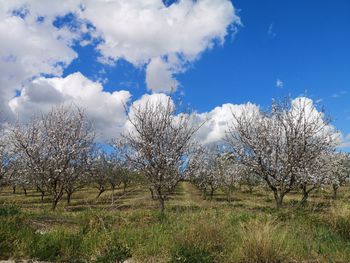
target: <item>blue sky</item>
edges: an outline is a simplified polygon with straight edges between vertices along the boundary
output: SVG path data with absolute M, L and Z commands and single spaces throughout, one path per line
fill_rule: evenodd
M 4 10 L 16 10 L 17 19 L 41 28 L 45 24 L 45 30 L 63 34 L 59 29 L 70 28 L 68 49 L 60 43 L 56 43 L 57 39 L 47 40 L 45 34 L 39 36 L 57 48 L 57 57 L 40 58 L 40 61 L 58 61 L 34 73 L 29 73 L 22 78 L 36 81 L 37 75 L 47 77 L 44 87 L 50 82 L 57 90 L 59 85 L 53 84 L 49 77 L 66 78 L 79 71 L 83 76 L 79 81 L 87 79 L 96 82 L 100 82 L 106 92 L 125 90 L 129 92 L 133 100 L 139 99 L 146 93 L 156 92 L 146 80 L 147 76 L 152 74 L 150 64 L 154 63 L 153 77 L 157 82 L 178 84 L 177 91 L 182 97 L 183 102 L 198 112 L 208 112 L 225 103 L 240 104 L 251 102 L 265 107 L 271 104 L 271 99 L 290 95 L 294 97 L 305 95 L 320 103 L 333 118 L 335 126 L 347 137 L 350 133 L 350 0 L 327 0 L 271 0 L 267 1 L 251 0 L 180 1 L 169 0 L 164 3 L 170 9 L 180 2 L 181 9 L 193 15 L 196 20 L 187 19 L 187 27 L 174 32 L 162 31 L 160 24 L 166 20 L 160 20 L 156 17 L 148 17 L 156 28 L 165 34 L 147 35 L 147 31 L 136 31 L 145 17 L 137 16 L 123 26 L 135 23 L 135 27 L 130 26 L 130 31 L 115 29 L 119 24 L 118 17 L 127 15 L 118 11 L 119 3 L 114 0 L 109 8 L 102 1 L 88 2 L 81 0 L 71 1 L 77 5 L 64 7 L 57 1 L 52 2 L 54 6 L 38 6 L 34 1 L 26 0 L 28 12 L 17 12 L 24 7 L 5 5 Z M 31 93 L 27 82 L 21 80 L 21 88 L 16 88 L 17 96 L 23 98 L 12 104 L 12 111 L 18 110 L 20 103 L 32 105 L 34 100 L 23 95 Z M 143 6 L 142 1 L 136 0 L 131 3 L 139 3 L 129 8 L 128 1 L 118 1 L 133 11 L 143 11 L 148 8 L 157 16 L 161 0 L 152 0 L 150 6 Z M 192 27 L 193 21 L 204 20 L 212 16 L 219 22 L 203 23 L 203 28 Z M 173 48 L 166 38 L 173 38 L 186 43 Z M 118 37 L 133 33 L 134 29 L 136 36 L 119 39 Z M 101 57 L 112 59 L 112 63 L 101 62 Z M 162 80 L 157 79 L 157 70 L 165 76 Z M 145 37 L 144 42 L 139 43 L 138 34 Z M 200 3 L 202 5 L 197 14 L 193 11 Z M 174 18 L 172 13 L 168 12 L 165 19 Z M 202 35 L 195 39 L 197 31 L 202 31 Z M 82 41 L 94 39 L 83 46 Z M 54 50 L 47 50 L 47 54 L 55 54 Z M 184 3 L 193 3 L 193 9 Z M 33 51 L 32 45 L 24 48 Z M 62 73 L 56 73 L 61 65 Z M 86 28 L 80 26 L 87 21 Z M 114 45 L 109 45 L 109 40 L 113 41 Z M 204 42 L 204 47 L 196 47 Z M 147 53 L 137 53 L 139 49 Z M 187 43 L 186 38 L 194 40 Z M 148 50 L 143 50 L 144 44 Z M 125 47 L 131 46 L 131 50 Z
M 282 97 L 289 94 L 294 97 L 305 93 L 313 99 L 318 100 L 334 118 L 336 126 L 347 134 L 350 133 L 350 22 L 350 2 L 345 0 L 328 1 L 324 0 L 320 1 L 313 0 L 307 1 L 283 1 L 237 0 L 232 2 L 237 9 L 243 25 L 239 27 L 236 34 L 228 36 L 223 46 L 216 47 L 203 53 L 198 60 L 191 64 L 186 72 L 177 76 L 181 84 L 180 90 L 184 93 L 183 100 L 197 110 L 202 112 L 211 110 L 218 105 L 229 102 L 234 103 L 244 103 L 248 101 L 263 105 L 270 105 L 272 97 Z M 106 90 L 129 89 L 136 99 L 146 92 L 144 67 L 136 68 L 126 61 L 118 61 L 115 66 L 106 66 L 96 62 L 97 53 L 91 45 L 83 48 L 76 48 L 80 58 L 76 60 L 66 69 L 65 74 L 80 71 L 90 78 L 96 78 L 101 77 L 109 80 L 105 85 Z M 283 87 L 277 87 L 276 82 L 279 78 L 283 83 Z M 99 73 L 103 68 L 106 73 Z

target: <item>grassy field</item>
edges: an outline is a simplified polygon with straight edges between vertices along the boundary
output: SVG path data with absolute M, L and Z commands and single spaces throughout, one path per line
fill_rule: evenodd
M 339 200 L 333 202 L 330 198 L 330 192 L 320 190 L 312 195 L 307 207 L 300 207 L 297 201 L 301 196 L 296 193 L 287 196 L 285 208 L 277 211 L 272 195 L 262 189 L 256 189 L 251 194 L 243 188 L 234 192 L 232 202 L 228 203 L 225 194 L 219 191 L 215 194 L 213 200 L 204 200 L 200 191 L 190 183 L 181 181 L 167 203 L 165 215 L 159 214 L 157 202 L 152 200 L 146 187 L 130 186 L 124 194 L 121 188 L 115 193 L 113 205 L 110 191 L 103 193 L 99 200 L 96 200 L 97 190 L 90 188 L 81 190 L 73 195 L 72 203 L 68 206 L 63 199 L 57 210 L 53 212 L 49 200 L 40 201 L 40 194 L 30 189 L 26 197 L 20 190 L 14 195 L 11 189 L 4 188 L 0 190 L 0 259 L 35 259 L 53 262 L 121 262 L 127 259 L 131 262 L 253 262 L 259 263 L 296 262 L 350 262 L 350 190 L 344 188 L 339 191 Z

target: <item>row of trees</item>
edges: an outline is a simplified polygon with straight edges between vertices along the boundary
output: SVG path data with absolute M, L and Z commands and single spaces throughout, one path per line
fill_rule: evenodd
M 254 111 L 243 110 L 238 114 L 232 113 L 233 121 L 228 126 L 225 139 L 215 150 L 207 145 L 200 145 L 194 141 L 195 133 L 204 123 L 196 123 L 195 114 L 178 114 L 174 105 L 170 99 L 165 102 L 149 103 L 141 108 L 133 108 L 129 118 L 133 131 L 123 136 L 130 151 L 128 156 L 135 166 L 145 172 L 152 186 L 156 192 L 163 211 L 167 192 L 172 190 L 180 179 L 191 179 L 211 197 L 216 189 L 220 187 L 231 193 L 237 184 L 244 183 L 252 187 L 258 184 L 262 184 L 270 189 L 274 195 L 277 207 L 282 207 L 284 197 L 293 190 L 301 190 L 303 198 L 301 202 L 306 202 L 311 191 L 330 184 L 333 188 L 335 198 L 338 188 L 349 180 L 350 174 L 350 159 L 348 154 L 336 152 L 336 147 L 339 141 L 339 134 L 331 124 L 331 119 L 316 108 L 312 101 L 306 98 L 300 98 L 293 100 L 287 98 L 280 101 L 274 101 L 271 108 L 265 111 L 258 110 Z
M 254 169 L 247 166 L 238 161 L 231 152 L 224 151 L 221 149 L 205 149 L 205 151 L 201 151 L 200 155 L 194 156 L 192 162 L 191 166 L 197 166 L 195 170 L 188 175 L 187 179 L 194 183 L 199 189 L 203 191 L 204 198 L 212 199 L 214 192 L 219 189 L 227 194 L 227 199 L 230 203 L 234 190 L 243 186 L 247 187 L 249 192 L 252 193 L 254 187 L 260 186 L 273 192 L 276 202 L 277 207 L 283 206 L 283 197 L 292 190 L 301 192 L 301 204 L 305 204 L 311 192 L 327 186 L 332 187 L 333 191 L 332 198 L 336 200 L 339 187 L 347 184 L 350 180 L 350 154 L 335 152 L 329 154 L 326 159 L 322 159 L 323 164 L 320 170 L 314 173 L 296 173 L 293 185 L 288 188 L 282 185 L 293 178 L 283 177 L 276 179 L 257 173 Z
M 82 110 L 71 107 L 59 107 L 46 114 L 32 118 L 30 122 L 13 125 L 6 128 L 0 143 L 0 179 L 14 186 L 34 186 L 42 193 L 42 197 L 47 194 L 51 197 L 53 210 L 65 193 L 69 202 L 73 193 L 80 187 L 92 185 L 99 189 L 98 197 L 109 187 L 113 190 L 122 183 L 125 189 L 133 178 L 142 176 L 147 179 L 153 198 L 159 201 L 161 211 L 164 211 L 166 198 L 175 188 L 177 183 L 184 179 L 191 180 L 211 198 L 217 188 L 222 188 L 230 195 L 238 184 L 246 184 L 251 188 L 257 185 L 268 187 L 274 195 L 277 207 L 281 207 L 285 196 L 293 190 L 301 190 L 304 203 L 312 191 L 327 184 L 333 187 L 335 197 L 339 187 L 349 181 L 350 167 L 349 155 L 335 152 L 339 133 L 330 125 L 330 120 L 322 111 L 318 111 L 311 101 L 305 98 L 293 100 L 288 98 L 274 103 L 271 108 L 265 111 L 243 111 L 239 114 L 232 113 L 233 121 L 228 124 L 225 140 L 215 147 L 201 144 L 195 141 L 196 133 L 204 123 L 198 123 L 195 113 L 179 113 L 172 100 L 149 101 L 141 105 L 131 106 L 127 113 L 128 119 L 127 129 L 119 138 L 111 143 L 108 151 L 96 145 L 93 127 Z

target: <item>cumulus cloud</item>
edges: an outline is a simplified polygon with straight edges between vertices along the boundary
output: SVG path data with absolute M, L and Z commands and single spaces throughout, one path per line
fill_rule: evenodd
M 41 112 L 48 112 L 54 105 L 65 104 L 72 104 L 82 108 L 86 111 L 87 115 L 93 122 L 99 139 L 110 139 L 117 136 L 123 127 L 126 120 L 124 105 L 129 101 L 131 94 L 127 91 L 116 91 L 112 93 L 103 91 L 103 87 L 100 83 L 91 81 L 80 73 L 75 73 L 63 78 L 58 77 L 52 78 L 46 78 L 42 77 L 36 79 L 22 90 L 21 95 L 12 99 L 9 104 L 12 112 L 19 116 L 23 120 L 30 118 L 34 113 Z
M 103 40 L 97 47 L 102 56 L 102 60 L 106 62 L 112 62 L 122 58 L 137 66 L 147 65 L 147 84 L 149 89 L 156 91 L 170 91 L 177 82 L 173 79 L 174 69 L 180 67 L 186 62 L 192 62 L 204 51 L 213 47 L 215 43 L 223 44 L 230 27 L 239 25 L 240 21 L 231 2 L 227 0 L 203 0 L 199 1 L 187 0 L 181 0 L 167 7 L 161 0 L 137 0 L 133 1 L 125 0 L 100 1 L 90 0 L 84 0 L 84 10 L 79 14 L 82 18 L 90 21 L 96 28 Z M 164 56 L 178 58 L 164 62 Z M 156 78 L 154 72 L 155 68 L 160 69 Z
M 53 26 L 52 21 L 46 20 L 38 20 L 37 16 L 27 9 L 28 7 L 22 5 L 23 1 L 1 1 L 0 6 L 0 104 L 0 111 L 7 116 L 10 120 L 12 116 L 8 107 L 8 100 L 15 95 L 16 90 L 20 90 L 34 78 L 44 74 L 59 76 L 61 75 L 65 66 L 71 63 L 77 56 L 76 52 L 70 47 L 71 42 L 75 36 L 66 29 L 62 28 L 60 29 Z
M 150 59 L 168 54 L 180 53 L 189 58 L 194 58 L 201 52 L 212 45 L 214 40 L 218 40 L 222 43 L 227 33 L 227 28 L 230 24 L 239 22 L 239 18 L 235 15 L 233 6 L 231 2 L 226 0 L 204 0 L 200 1 L 186 0 L 180 1 L 166 8 L 161 0 L 138 0 L 132 1 L 126 0 L 102 1 L 88 0 L 83 3 L 85 3 L 85 8 L 81 15 L 92 22 L 101 33 L 105 41 L 101 43 L 98 47 L 104 57 L 113 59 L 124 58 L 134 64 L 144 64 Z

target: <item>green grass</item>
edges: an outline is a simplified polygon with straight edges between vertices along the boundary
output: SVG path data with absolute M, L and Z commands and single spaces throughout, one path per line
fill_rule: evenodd
M 299 193 L 293 193 L 286 198 L 285 209 L 277 210 L 271 194 L 262 189 L 257 189 L 251 194 L 243 189 L 235 191 L 232 196 L 232 202 L 228 203 L 223 192 L 217 191 L 212 201 L 204 200 L 201 192 L 192 184 L 182 181 L 166 203 L 166 215 L 159 214 L 157 202 L 152 200 L 147 187 L 135 186 L 129 187 L 124 195 L 122 189 L 115 192 L 114 204 L 111 204 L 111 191 L 106 192 L 96 201 L 97 190 L 90 188 L 81 190 L 74 194 L 71 204 L 67 205 L 63 199 L 56 212 L 50 210 L 51 204 L 48 198 L 41 202 L 39 193 L 29 189 L 27 196 L 20 192 L 13 194 L 11 189 L 0 189 L 0 259 L 35 259 L 54 262 L 122 262 L 128 258 L 135 262 L 235 262 L 239 263 L 309 262 L 350 262 L 350 193 L 348 188 L 341 189 L 338 201 L 334 202 L 329 198 L 331 193 L 327 191 L 316 191 L 310 198 L 309 204 L 305 207 L 298 206 L 297 202 L 300 198 Z

